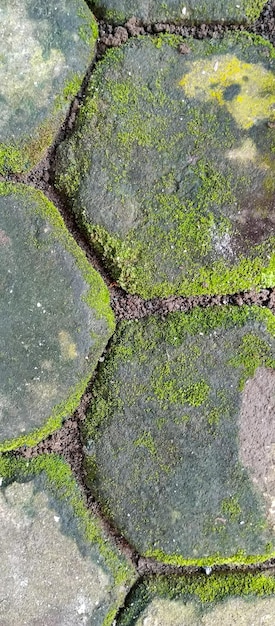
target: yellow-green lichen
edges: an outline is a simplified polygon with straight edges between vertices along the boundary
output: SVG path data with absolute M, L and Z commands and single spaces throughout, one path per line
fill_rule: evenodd
M 227 54 L 225 55 L 214 55 L 211 59 L 198 60 L 190 63 L 190 70 L 184 76 L 179 83 L 186 95 L 201 100 L 215 100 L 220 106 L 224 106 L 233 117 L 238 125 L 244 129 L 249 129 L 260 120 L 269 119 L 275 103 L 275 77 L 273 72 L 267 70 L 262 64 L 248 63 L 241 60 L 233 55 Z

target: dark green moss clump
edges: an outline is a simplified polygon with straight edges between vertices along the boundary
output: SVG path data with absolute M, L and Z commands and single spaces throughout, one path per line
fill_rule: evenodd
M 270 311 L 251 307 L 218 307 L 205 310 L 195 309 L 189 314 L 175 313 L 162 320 L 156 317 L 141 321 L 121 323 L 93 388 L 93 398 L 84 431 L 88 482 L 106 513 L 139 552 L 168 563 L 177 565 L 249 562 L 263 560 L 273 553 L 273 538 L 261 490 L 255 488 L 246 469 L 240 463 L 238 432 L 242 396 L 241 390 L 248 379 L 253 377 L 258 367 L 275 368 L 275 344 L 274 317 Z
M 89 95 L 81 111 L 75 133 L 58 148 L 56 184 L 70 199 L 77 217 L 86 228 L 93 244 L 120 285 L 132 293 L 136 292 L 146 298 L 174 294 L 231 293 L 252 287 L 269 287 L 275 284 L 274 231 L 274 183 L 275 163 L 273 131 L 268 126 L 275 103 L 274 50 L 264 40 L 243 33 L 227 35 L 222 41 L 205 41 L 188 40 L 189 54 L 181 55 L 177 50 L 182 39 L 170 35 L 129 41 L 122 49 L 108 51 L 103 61 L 98 64 L 90 82 Z

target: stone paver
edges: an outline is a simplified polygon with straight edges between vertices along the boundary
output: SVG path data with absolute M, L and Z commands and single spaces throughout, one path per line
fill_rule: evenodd
M 109 305 L 109 294 L 101 278 L 88 262 L 84 254 L 67 231 L 57 209 L 39 192 L 21 185 L 1 184 L 0 189 L 0 375 L 1 382 L 0 401 L 0 449 L 6 449 L 24 443 L 33 444 L 61 425 L 62 419 L 70 415 L 77 405 L 94 368 L 114 328 L 113 314 Z
M 123 24 L 128 19 L 134 16 L 140 19 L 145 23 L 158 22 L 195 23 L 193 22 L 232 22 L 236 23 L 251 22 L 259 16 L 262 9 L 265 4 L 265 0 L 256 1 L 250 0 L 240 0 L 237 4 L 235 0 L 217 0 L 213 2 L 209 0 L 202 2 L 199 0 L 168 0 L 164 1 L 160 0 L 142 0 L 138 2 L 134 0 L 90 0 L 91 5 L 97 15 L 104 16 L 105 19 L 115 23 Z
M 180 564 L 258 561 L 273 552 L 275 519 L 274 512 L 274 474 L 275 354 L 275 319 L 271 312 L 255 307 L 215 307 L 206 310 L 194 309 L 190 314 L 172 313 L 164 320 L 156 318 L 121 324 L 109 354 L 99 371 L 88 421 L 85 427 L 87 480 L 106 513 L 140 553 L 168 563 Z
M 0 620 L 1 626 L 79 626 L 86 624 L 97 626 L 110 626 L 118 606 L 123 600 L 129 584 L 133 582 L 135 576 L 130 566 L 101 532 L 99 522 L 87 513 L 78 488 L 67 465 L 56 457 L 42 457 L 28 467 L 21 465 L 21 471 L 27 482 L 12 482 L 3 480 L 0 492 L 0 534 L 1 564 L 0 579 L 1 589 Z M 0 459 L 0 472 L 11 471 L 10 467 L 4 468 Z
M 0 149 L 0 173 L 19 172 L 30 168 L 39 161 L 52 142 L 55 134 L 63 120 L 73 97 L 78 91 L 88 66 L 93 57 L 97 35 L 97 24 L 85 1 L 81 0 L 50 0 L 39 2 L 35 0 L 2 0 L 0 10 L 0 82 L 1 86 Z
M 274 238 L 275 226 L 274 202 L 275 134 L 275 55 L 274 50 L 267 42 L 244 33 L 236 33 L 221 40 L 201 41 L 164 36 L 156 39 L 147 37 L 129 42 L 119 50 L 111 50 L 97 67 L 90 82 L 89 96 L 81 112 L 75 132 L 58 150 L 57 185 L 71 199 L 73 210 L 86 226 L 92 241 L 103 257 L 114 277 L 127 290 L 147 298 L 157 295 L 214 293 L 232 293 L 255 286 L 273 286 L 275 278 Z M 183 44 L 190 51 L 181 55 L 178 47 Z

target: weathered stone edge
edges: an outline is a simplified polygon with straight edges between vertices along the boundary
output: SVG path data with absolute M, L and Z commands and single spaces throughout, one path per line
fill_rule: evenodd
M 181 16 L 179 10 L 169 11 L 166 1 L 159 4 L 159 11 L 155 13 L 151 22 L 162 22 L 186 25 L 193 25 L 203 21 L 210 24 L 211 20 L 193 8 L 192 18 L 186 17 L 182 12 Z M 223 23 L 231 22 L 237 24 L 252 24 L 260 15 L 267 0 L 245 0 L 244 7 L 236 7 L 236 16 L 228 16 L 224 19 L 220 18 Z M 89 0 L 89 4 L 96 16 L 100 19 L 104 19 L 113 24 L 118 25 L 124 24 L 127 20 L 133 16 L 133 12 L 120 11 L 116 9 L 106 8 L 105 4 L 100 0 Z M 147 25 L 150 20 L 141 20 L 143 24 Z M 241 17 L 237 17 L 238 11 Z M 139 18 L 138 14 L 136 17 Z

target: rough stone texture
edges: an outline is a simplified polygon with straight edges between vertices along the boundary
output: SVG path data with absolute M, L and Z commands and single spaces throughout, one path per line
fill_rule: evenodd
M 171 601 L 162 599 L 154 600 L 136 622 L 136 626 L 219 626 L 222 624 L 225 626 L 231 626 L 236 623 L 239 626 L 259 626 L 263 624 L 267 626 L 272 626 L 274 622 L 275 606 L 275 597 L 265 599 L 261 598 L 250 598 L 245 600 L 239 599 L 232 599 L 211 609 L 207 609 L 203 611 L 190 601 L 185 604 L 181 602 Z
M 275 320 L 271 312 L 255 307 L 215 307 L 207 310 L 195 309 L 189 314 L 172 313 L 164 320 L 157 318 L 121 324 L 105 362 L 100 367 L 94 387 L 88 422 L 85 427 L 87 481 L 109 517 L 140 553 L 174 564 L 198 563 L 245 562 L 249 554 L 256 562 L 260 555 L 273 553 L 274 521 L 270 525 L 269 504 L 265 499 L 264 475 L 254 485 L 251 465 L 242 451 L 250 444 L 252 423 L 257 453 L 262 455 L 274 441 L 269 422 L 274 414 Z M 261 463 L 263 468 L 271 471 L 271 456 Z M 258 384 L 260 376 L 265 387 L 264 403 Z M 272 492 L 272 483 L 267 490 Z
M 274 531 L 275 531 L 275 422 L 274 418 L 275 414 L 275 371 L 262 368 L 258 368 L 253 378 L 248 381 L 243 394 L 240 415 L 240 428 L 239 432 L 240 446 L 240 459 L 251 475 L 254 483 L 259 487 L 265 498 L 267 514 Z
M 209 0 L 202 2 L 199 0 L 179 1 L 181 0 L 168 0 L 164 1 L 160 0 L 142 0 L 138 2 L 134 0 L 89 0 L 89 3 L 97 15 L 115 23 L 123 23 L 134 15 L 145 23 L 156 22 L 168 22 L 172 21 L 177 23 L 212 22 L 233 22 L 237 23 L 250 22 L 256 19 L 259 15 L 265 3 L 265 0 L 241 0 L 237 3 L 233 0 L 217 0 L 213 2 Z
M 2 184 L 0 190 L 0 375 L 1 382 L 0 401 L 0 444 L 2 449 L 25 443 L 33 444 L 62 424 L 62 418 L 67 417 L 76 407 L 100 355 L 112 332 L 114 323 L 107 290 L 101 278 L 88 262 L 84 254 L 66 230 L 62 219 L 57 210 L 41 193 L 20 185 Z
M 11 171 L 19 172 L 29 168 L 39 161 L 46 149 L 51 143 L 56 132 L 64 118 L 72 98 L 78 91 L 87 68 L 93 57 L 97 32 L 96 22 L 92 14 L 83 0 L 49 0 L 41 2 L 34 0 L 2 0 L 0 10 L 0 82 L 1 86 L 0 149 L 0 173 Z
M 59 485 L 59 491 L 55 490 L 47 475 L 47 464 L 53 465 L 52 459 L 43 461 L 44 471 L 28 482 L 13 482 L 0 489 L 0 518 L 1 530 L 0 539 L 1 561 L 0 581 L 1 587 L 0 620 L 1 626 L 74 626 L 112 624 L 112 619 L 108 615 L 124 597 L 126 590 L 126 577 L 118 586 L 114 579 L 114 573 L 102 555 L 98 539 L 100 532 L 94 532 L 93 542 L 85 538 L 80 520 L 73 509 L 67 492 L 64 500 L 64 489 L 68 488 L 68 468 L 64 470 L 63 483 Z M 109 556 L 113 551 L 114 563 L 119 569 L 123 562 L 106 538 L 102 536 L 105 546 L 109 546 Z M 81 503 L 81 495 L 71 477 L 69 479 L 73 485 L 72 494 L 74 505 L 77 500 Z M 54 461 L 57 475 L 64 469 L 64 462 Z M 98 524 L 91 516 L 90 526 Z
M 102 255 L 117 281 L 131 293 L 138 293 L 146 298 L 154 296 L 231 293 L 257 286 L 271 287 L 275 280 L 274 236 L 275 228 L 274 196 L 275 140 L 275 56 L 274 49 L 264 40 L 257 40 L 245 33 L 225 36 L 222 41 L 197 41 L 168 36 L 132 40 L 119 50 L 111 50 L 96 69 L 91 80 L 88 98 L 79 118 L 75 134 L 59 147 L 57 163 L 57 185 L 71 198 L 73 209 L 89 231 L 93 243 Z M 182 42 L 187 43 L 191 53 L 181 55 L 179 48 Z

